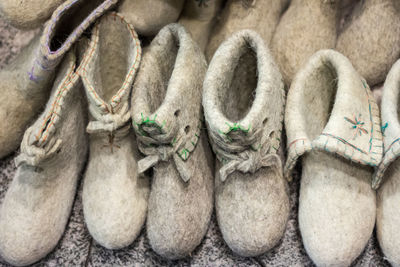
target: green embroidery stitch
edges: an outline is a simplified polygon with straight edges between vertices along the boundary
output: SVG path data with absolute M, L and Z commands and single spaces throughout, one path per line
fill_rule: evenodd
M 155 127 L 163 133 L 163 134 L 167 132 L 166 126 L 166 122 L 164 121 L 160 124 L 156 122 L 157 116 L 156 113 L 152 119 L 150 116 L 145 117 L 141 112 L 141 118 L 139 122 L 132 120 L 134 127 L 141 136 L 149 136 L 147 132 L 143 130 L 143 126 Z M 201 119 L 199 125 L 197 126 L 197 130 L 194 134 L 195 137 L 187 141 L 184 145 L 189 145 L 189 147 L 176 152 L 182 160 L 186 161 L 189 157 L 190 153 L 194 150 L 197 144 L 200 137 L 201 125 Z M 177 144 L 177 139 L 175 136 L 172 141 L 168 145 L 173 147 Z M 157 144 L 150 144 L 146 146 L 152 147 L 157 146 Z M 190 148 L 189 141 L 192 146 Z
M 187 160 L 189 151 L 189 150 L 185 148 L 181 150 L 180 155 L 183 160 Z
M 246 130 L 244 127 L 237 123 L 235 123 L 232 125 L 230 125 L 230 124 L 226 122 L 225 124 L 228 125 L 229 129 L 225 134 L 227 134 L 231 132 L 232 131 L 237 131 L 241 130 L 243 132 L 247 134 L 250 130 L 251 127 L 250 124 Z
M 141 113 L 141 120 L 139 123 L 133 120 L 133 123 L 136 127 L 141 135 L 144 136 L 148 136 L 148 134 L 143 130 L 141 126 L 143 125 L 148 126 L 153 126 L 160 130 L 162 132 L 164 132 L 163 129 L 165 126 L 166 122 L 164 120 L 163 123 L 161 125 L 156 122 L 157 114 L 155 114 L 153 119 L 150 118 L 150 116 L 144 117 L 143 113 Z
M 172 145 L 173 147 L 176 142 L 177 141 L 175 137 L 174 138 L 171 143 L 171 147 Z
M 232 142 L 232 140 L 230 136 L 228 135 L 230 132 L 241 131 L 246 134 L 250 131 L 251 127 L 251 125 L 249 125 L 247 129 L 243 127 L 243 126 L 238 123 L 233 123 L 233 125 L 231 125 L 227 122 L 224 123 L 230 128 L 225 132 L 220 131 L 222 130 L 218 130 L 219 134 L 224 136 L 228 141 L 228 142 Z

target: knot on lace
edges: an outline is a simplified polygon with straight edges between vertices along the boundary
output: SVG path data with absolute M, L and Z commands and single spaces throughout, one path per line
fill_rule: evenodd
M 262 128 L 259 128 L 251 134 L 238 131 L 232 131 L 228 133 L 219 133 L 215 131 L 210 131 L 210 135 L 213 145 L 213 149 L 221 161 L 226 163 L 220 168 L 219 172 L 221 181 L 224 182 L 230 174 L 236 171 L 239 171 L 243 173 L 254 173 L 262 167 L 276 167 L 279 172 L 281 169 L 281 161 L 279 156 L 275 153 L 270 153 L 271 145 L 268 139 L 264 141 L 264 144 L 254 147 L 255 140 L 261 140 Z
M 49 139 L 43 146 L 39 147 L 35 144 L 37 143 L 36 139 L 32 139 L 31 136 L 33 129 L 29 128 L 26 132 L 22 141 L 21 146 L 21 151 L 20 155 L 16 157 L 15 162 L 16 166 L 18 167 L 24 164 L 35 167 L 39 167 L 39 165 L 56 153 L 58 152 L 62 144 L 62 140 L 53 138 Z
M 254 174 L 255 172 L 263 167 L 275 167 L 279 172 L 281 169 L 281 162 L 280 158 L 277 154 L 273 153 L 262 155 L 258 152 L 250 151 L 245 151 L 238 155 L 236 159 L 231 160 L 220 168 L 219 172 L 221 181 L 224 182 L 230 174 L 236 171 L 239 171 L 243 173 L 250 173 Z
M 89 122 L 87 129 L 88 134 L 95 134 L 99 136 L 102 136 L 107 139 L 107 143 L 103 147 L 109 147 L 112 154 L 114 152 L 114 148 L 121 148 L 117 143 L 124 138 L 129 134 L 131 125 L 127 123 L 130 119 L 130 115 L 129 108 L 126 102 L 122 107 L 117 113 L 114 113 L 112 108 L 110 107 L 107 108 L 107 112 L 100 113 L 97 109 L 93 109 L 90 107 L 91 114 L 96 120 Z
M 173 131 L 167 134 L 160 133 L 160 128 L 155 125 L 153 126 L 140 126 L 142 134 L 137 136 L 138 141 L 141 152 L 147 156 L 138 162 L 138 171 L 140 175 L 158 163 L 162 161 L 166 162 L 172 158 L 182 179 L 186 182 L 190 179 L 192 174 L 189 173 L 183 162 L 177 153 L 181 149 L 184 144 L 184 141 L 182 137 L 174 138 L 174 134 Z
M 90 111 L 95 120 L 90 122 L 87 127 L 87 132 L 90 134 L 107 134 L 112 133 L 121 132 L 120 129 L 128 122 L 130 118 L 130 114 L 129 110 L 128 103 L 125 103 L 115 114 L 111 107 L 107 107 L 108 112 L 99 112 L 97 108 L 93 108 L 90 105 Z M 126 134 L 129 132 L 129 127 L 127 131 L 121 131 Z

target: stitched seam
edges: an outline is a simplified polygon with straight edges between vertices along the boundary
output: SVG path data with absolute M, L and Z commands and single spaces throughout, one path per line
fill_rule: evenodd
M 37 141 L 39 141 L 39 139 L 43 139 L 40 141 L 44 142 L 46 141 L 49 135 L 50 128 L 55 124 L 55 120 L 58 115 L 59 117 L 59 115 L 56 111 L 60 106 L 60 102 L 63 97 L 64 97 L 66 92 L 68 92 L 71 87 L 69 87 L 72 83 L 71 77 L 74 71 L 73 68 L 67 75 L 64 79 L 57 94 L 56 98 L 53 103 L 48 115 L 44 118 L 43 123 L 39 132 L 36 136 Z

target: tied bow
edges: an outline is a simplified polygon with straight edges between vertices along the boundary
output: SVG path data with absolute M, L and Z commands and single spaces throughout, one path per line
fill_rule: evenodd
M 280 173 L 282 168 L 281 158 L 275 153 L 269 153 L 271 146 L 270 141 L 267 139 L 259 151 L 250 150 L 250 148 L 255 141 L 261 138 L 263 133 L 262 128 L 259 128 L 251 134 L 244 134 L 239 131 L 229 133 L 229 137 L 227 134 L 222 135 L 214 131 L 210 131 L 210 135 L 212 142 L 213 149 L 219 157 L 220 157 L 229 161 L 220 167 L 219 173 L 221 181 L 223 182 L 227 179 L 229 175 L 236 171 L 239 171 L 243 173 L 251 173 L 253 174 L 262 167 L 275 167 Z
M 109 112 L 99 112 L 99 110 L 91 106 L 89 107 L 91 115 L 93 116 L 95 120 L 90 122 L 87 127 L 87 131 L 89 134 L 104 133 L 112 133 L 121 128 L 125 124 L 129 121 L 131 114 L 130 116 L 129 110 L 128 103 L 125 103 L 117 113 Z M 110 106 L 107 110 L 112 110 Z
M 221 181 L 224 182 L 230 174 L 236 171 L 240 171 L 243 173 L 250 173 L 254 174 L 258 170 L 263 167 L 275 167 L 279 170 L 281 170 L 281 162 L 280 158 L 277 154 L 271 153 L 264 155 L 259 154 L 261 153 L 250 151 L 244 151 L 235 159 L 230 161 L 226 164 L 221 167 L 219 171 Z
M 43 147 L 39 147 L 35 145 L 36 140 L 35 138 L 31 138 L 33 129 L 29 128 L 26 132 L 22 141 L 21 146 L 21 151 L 20 155 L 16 157 L 15 162 L 16 166 L 19 167 L 24 164 L 29 165 L 34 167 L 38 167 L 40 163 L 49 158 L 53 155 L 58 152 L 63 141 L 60 139 L 51 138 Z
M 185 164 L 185 162 L 181 159 L 177 153 L 182 147 L 184 145 L 183 138 L 178 138 L 174 144 L 169 143 L 165 142 L 172 137 L 163 135 L 147 136 L 139 136 L 138 134 L 139 146 L 140 150 L 147 156 L 138 162 L 138 171 L 140 175 L 161 161 L 165 162 L 172 158 L 174 161 L 181 178 L 186 182 L 190 179 L 192 175 Z M 149 130 L 145 132 L 147 133 L 152 132 L 151 127 L 143 127 Z

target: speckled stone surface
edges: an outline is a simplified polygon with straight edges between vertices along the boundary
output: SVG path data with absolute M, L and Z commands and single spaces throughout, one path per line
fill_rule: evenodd
M 261 257 L 253 258 L 242 258 L 233 254 L 225 244 L 218 229 L 214 215 L 206 236 L 200 246 L 186 259 L 178 261 L 167 261 L 156 255 L 150 248 L 144 229 L 138 239 L 128 248 L 115 251 L 104 249 L 92 240 L 84 224 L 80 193 L 79 189 L 65 234 L 55 250 L 34 266 L 314 266 L 306 254 L 302 244 L 297 222 L 298 195 L 299 185 L 298 174 L 293 181 L 290 185 L 291 201 L 291 213 L 286 232 L 282 242 L 274 249 Z M 0 68 L 8 63 L 31 38 L 39 31 L 21 32 L 9 26 L 0 18 Z M 390 266 L 384 259 L 377 244 L 376 238 L 372 237 L 366 249 L 353 265 L 358 266 Z M 13 160 L 16 154 L 0 161 L 0 204 L 15 172 L 15 166 Z M 373 94 L 379 98 L 381 88 L 377 88 Z M 0 260 L 0 266 L 9 266 L 4 263 Z

